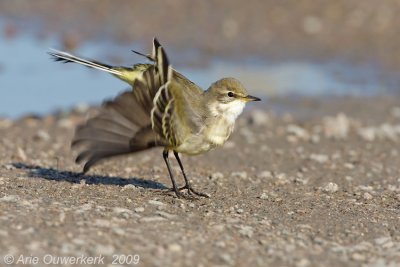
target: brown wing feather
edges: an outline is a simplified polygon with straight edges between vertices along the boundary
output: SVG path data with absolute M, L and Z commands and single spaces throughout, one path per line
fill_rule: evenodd
M 72 146 L 81 148 L 76 160 L 78 163 L 85 162 L 84 171 L 88 171 L 90 167 L 102 160 L 111 157 L 143 150 L 156 146 L 176 147 L 181 143 L 187 131 L 195 131 L 199 126 L 199 110 L 196 104 L 192 105 L 190 98 L 199 97 L 202 91 L 182 75 L 173 71 L 163 48 L 155 38 L 153 45 L 153 53 L 155 60 L 155 65 L 147 68 L 140 80 L 136 80 L 134 84 L 134 90 L 125 92 L 121 94 L 113 100 L 105 103 L 97 116 L 88 120 L 84 125 L 77 128 Z
M 173 148 L 179 146 L 189 134 L 195 134 L 200 130 L 202 121 L 202 99 L 201 95 L 203 92 L 200 88 L 194 85 L 187 79 L 174 72 L 162 47 L 158 47 L 156 67 L 157 68 L 161 85 L 154 97 L 153 102 L 153 107 L 151 111 L 151 121 L 153 130 L 158 133 L 161 137 L 167 141 L 169 146 Z

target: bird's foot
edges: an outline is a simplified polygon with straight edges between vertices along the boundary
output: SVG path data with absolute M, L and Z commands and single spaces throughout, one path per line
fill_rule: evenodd
M 196 199 L 196 196 L 208 198 L 210 198 L 210 195 L 206 193 L 199 192 L 195 190 L 190 186 L 188 186 L 186 185 L 176 189 L 172 188 L 169 189 L 169 192 L 174 192 L 177 198 L 189 199 L 192 200 Z M 181 191 L 186 189 L 187 190 L 187 194 L 182 193 Z
M 193 189 L 191 186 L 186 185 L 184 186 L 179 188 L 178 191 L 181 191 L 187 189 L 187 193 L 190 195 L 194 195 L 193 194 L 197 196 L 209 198 L 210 196 L 209 194 L 205 193 L 199 192 Z
M 182 199 L 195 200 L 196 198 L 191 194 L 187 194 L 180 191 L 184 189 L 185 188 L 178 188 L 175 190 L 174 188 L 171 188 L 167 191 L 171 192 L 174 192 L 177 198 Z

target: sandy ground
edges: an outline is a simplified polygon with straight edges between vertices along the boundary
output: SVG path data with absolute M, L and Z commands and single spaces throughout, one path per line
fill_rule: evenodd
M 122 266 L 140 257 L 138 266 L 394 266 L 400 265 L 400 113 L 399 98 L 347 98 L 331 100 L 301 99 L 272 99 L 246 111 L 239 121 L 233 136 L 224 147 L 197 157 L 183 157 L 183 161 L 196 189 L 209 193 L 212 198 L 193 200 L 178 199 L 166 189 L 171 185 L 159 149 L 111 160 L 99 165 L 86 175 L 80 174 L 81 166 L 74 165 L 69 145 L 76 124 L 83 120 L 87 111 L 79 110 L 69 114 L 39 118 L 26 118 L 16 121 L 0 120 L 0 265 L 14 256 L 14 266 L 49 266 L 44 263 L 72 257 L 100 257 L 94 266 Z M 87 261 L 77 259 L 78 263 L 69 262 L 71 266 L 88 266 Z M 176 162 L 172 160 L 177 176 L 179 173 Z

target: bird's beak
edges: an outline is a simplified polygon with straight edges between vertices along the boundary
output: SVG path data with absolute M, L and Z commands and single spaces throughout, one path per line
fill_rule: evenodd
M 261 101 L 261 99 L 257 97 L 249 95 L 248 95 L 243 98 L 243 99 L 248 102 L 253 101 Z

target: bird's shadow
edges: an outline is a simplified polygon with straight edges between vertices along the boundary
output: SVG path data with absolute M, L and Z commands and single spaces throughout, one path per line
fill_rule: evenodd
M 109 176 L 87 175 L 81 172 L 74 172 L 57 170 L 52 168 L 45 168 L 41 167 L 18 162 L 19 163 L 11 163 L 15 168 L 20 169 L 26 170 L 30 178 L 41 178 L 54 181 L 64 181 L 72 183 L 80 183 L 84 181 L 87 184 L 97 184 L 110 185 L 123 186 L 131 184 L 137 187 L 145 188 L 150 189 L 168 189 L 165 185 L 154 181 L 137 178 L 125 178 Z

